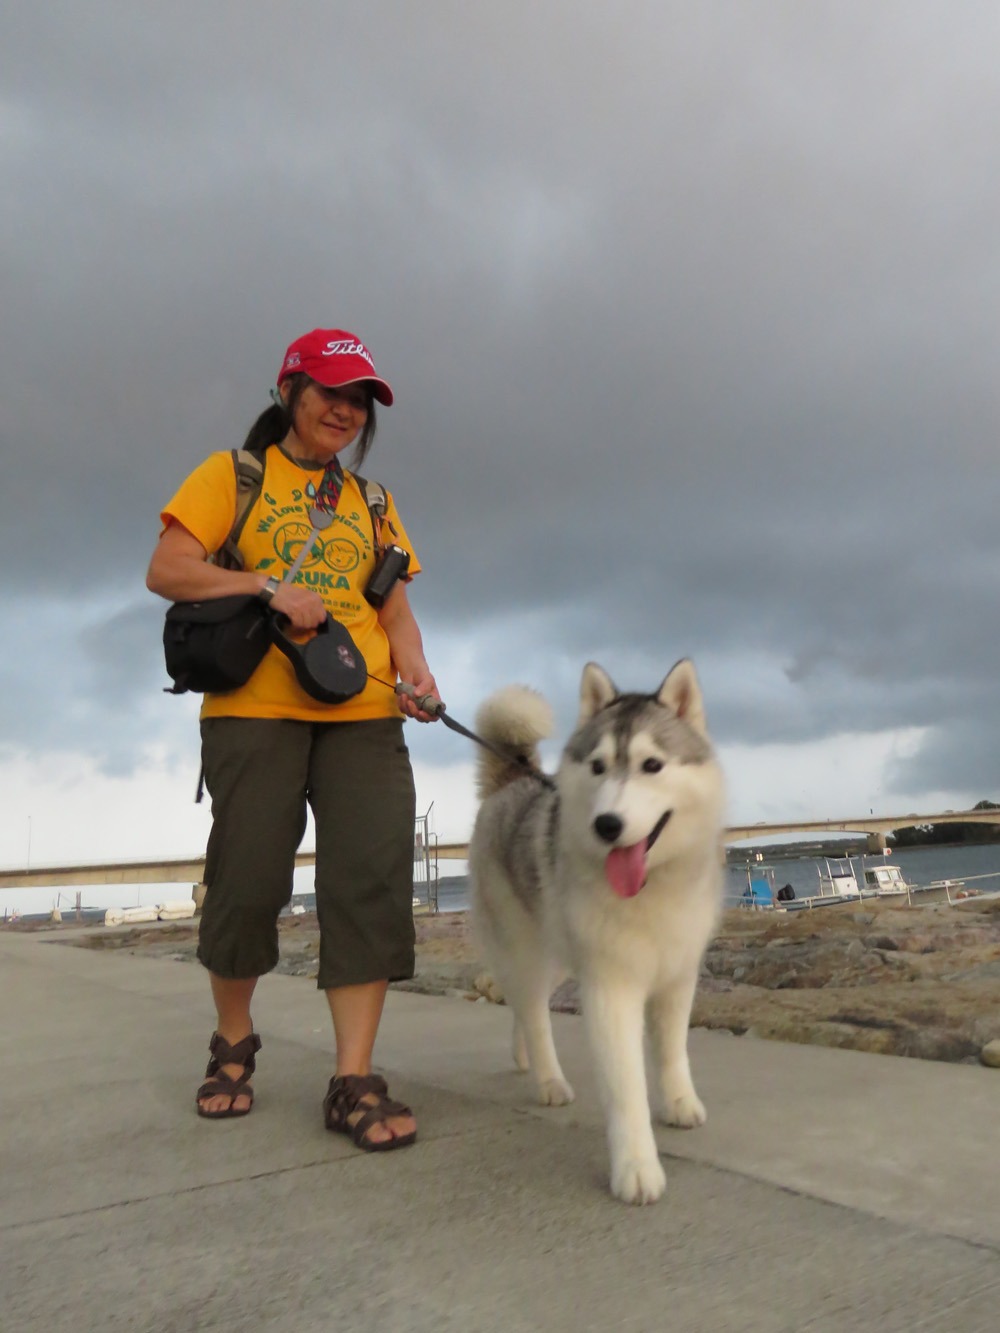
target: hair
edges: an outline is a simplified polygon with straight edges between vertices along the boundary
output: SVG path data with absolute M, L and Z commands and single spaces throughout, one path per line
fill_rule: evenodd
M 247 450 L 261 452 L 271 445 L 284 439 L 293 425 L 298 404 L 306 388 L 316 382 L 303 372 L 287 377 L 290 388 L 287 404 L 275 402 L 261 413 L 251 426 L 242 447 Z M 365 384 L 367 403 L 367 419 L 356 444 L 351 462 L 354 468 L 363 464 L 373 444 L 377 428 L 375 403 L 370 388 Z

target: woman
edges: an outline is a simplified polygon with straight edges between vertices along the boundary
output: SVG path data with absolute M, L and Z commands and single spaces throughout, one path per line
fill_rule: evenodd
M 410 698 L 392 692 L 397 676 L 414 685 L 416 698 L 438 697 L 403 581 L 397 582 L 378 611 L 365 600 L 365 587 L 375 567 L 379 534 L 358 481 L 341 467 L 340 455 L 353 444 L 358 465 L 371 448 L 376 426 L 374 401 L 391 406 L 393 393 L 360 340 L 344 330 L 315 330 L 292 342 L 282 363 L 275 400 L 251 428 L 244 448 L 265 449 L 263 483 L 238 539 L 244 569 L 224 568 L 208 559 L 229 537 L 236 506 L 236 476 L 231 451 L 214 454 L 188 477 L 161 515 L 163 528 L 147 574 L 147 587 L 174 602 L 256 593 L 300 633 L 314 631 L 330 615 L 347 629 L 364 658 L 370 678 L 362 692 L 337 706 L 319 702 L 301 687 L 287 657 L 272 646 L 246 685 L 222 694 L 206 694 L 201 714 L 203 764 L 214 813 L 205 867 L 206 894 L 199 932 L 199 959 L 209 971 L 217 1018 L 206 1079 L 197 1095 L 198 1114 L 212 1119 L 242 1116 L 252 1108 L 251 1077 L 260 1043 L 251 1021 L 251 1001 L 259 976 L 275 967 L 278 956 L 277 917 L 291 897 L 295 853 L 305 830 L 307 802 L 316 824 L 316 895 L 320 932 L 319 987 L 326 992 L 336 1040 L 336 1067 L 323 1103 L 325 1124 L 371 1152 L 413 1143 L 417 1127 L 410 1109 L 389 1098 L 384 1080 L 372 1073 L 372 1055 L 388 982 L 413 976 L 412 855 L 414 788 L 400 712 L 424 722 L 433 719 Z M 409 578 L 420 568 L 389 494 L 384 515 L 392 543 L 410 553 Z M 330 520 L 314 541 L 293 582 L 280 581 L 309 537 L 316 508 Z

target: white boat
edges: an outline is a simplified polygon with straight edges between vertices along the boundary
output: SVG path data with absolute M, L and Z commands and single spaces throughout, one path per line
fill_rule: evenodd
M 832 859 L 824 858 L 825 871 L 818 868 L 819 880 L 819 892 L 816 898 L 840 900 L 849 899 L 858 899 L 863 895 L 859 886 L 855 869 L 850 857 Z
M 945 902 L 953 904 L 971 898 L 999 896 L 1000 891 L 989 887 L 971 887 L 970 880 L 995 881 L 1000 877 L 1000 872 L 992 872 L 963 879 L 942 879 L 919 885 L 907 881 L 899 867 L 888 863 L 891 848 L 881 855 L 855 858 L 860 865 L 861 883 L 852 857 L 824 858 L 823 867 L 817 867 L 819 878 L 819 893 L 798 897 L 790 884 L 776 890 L 774 868 L 759 861 L 748 862 L 746 866 L 746 886 L 737 901 L 739 907 L 754 910 L 796 911 L 875 900 L 902 903 L 912 906 Z
M 876 896 L 880 898 L 891 897 L 906 897 L 914 888 L 904 878 L 898 866 L 886 864 L 875 866 L 867 866 L 863 866 L 863 896 Z
M 808 910 L 817 907 L 833 905 L 850 901 L 860 901 L 862 893 L 850 858 L 831 859 L 826 857 L 822 868 L 818 867 L 819 881 L 819 893 L 798 897 L 790 884 L 776 890 L 774 868 L 759 861 L 749 862 L 746 868 L 747 885 L 739 900 L 739 906 L 753 910 L 772 909 L 782 911 Z
M 950 903 L 982 895 L 983 889 L 968 888 L 964 879 L 945 879 L 932 881 L 927 884 L 915 884 L 907 881 L 898 866 L 888 864 L 886 859 L 891 853 L 891 849 L 883 852 L 880 864 L 867 865 L 862 857 L 864 880 L 863 897 L 870 898 L 905 900 L 910 905 L 945 902 Z M 998 877 L 995 873 L 972 877 L 976 879 L 990 880 Z
M 809 910 L 875 898 L 911 901 L 910 895 L 920 892 L 915 886 L 908 884 L 897 866 L 887 864 L 884 855 L 877 864 L 866 865 L 865 858 L 860 859 L 861 883 L 852 857 L 824 858 L 823 865 L 817 868 L 819 879 L 819 891 L 813 895 L 796 896 L 790 886 L 775 891 L 773 868 L 760 864 L 747 865 L 747 888 L 741 898 L 741 905 L 758 909 L 767 907 L 787 911 Z
M 774 906 L 778 910 L 790 911 L 807 910 L 852 902 L 860 902 L 863 896 L 852 861 L 849 857 L 841 858 L 824 858 L 823 867 L 818 867 L 819 883 L 819 893 L 800 897 L 794 896 L 794 891 L 782 890 L 776 894 Z
M 787 910 L 798 910 L 872 899 L 910 900 L 910 895 L 918 890 L 905 880 L 898 866 L 888 864 L 886 858 L 892 853 L 886 850 L 876 863 L 867 864 L 864 856 L 860 857 L 861 883 L 852 857 L 826 858 L 824 862 L 825 869 L 819 869 L 819 893 L 781 904 Z

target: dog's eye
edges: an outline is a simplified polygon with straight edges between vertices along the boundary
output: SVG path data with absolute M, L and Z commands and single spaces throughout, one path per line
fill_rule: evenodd
M 642 771 L 645 773 L 656 773 L 662 770 L 663 766 L 663 762 L 655 758 L 647 758 L 642 765 Z
M 593 775 L 601 775 L 605 773 L 606 769 L 606 765 L 604 761 L 600 759 L 591 760 L 590 768 Z

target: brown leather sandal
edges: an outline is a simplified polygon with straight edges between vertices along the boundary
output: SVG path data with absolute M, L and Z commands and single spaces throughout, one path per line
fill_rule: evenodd
M 248 1082 L 255 1071 L 255 1055 L 262 1045 L 260 1037 L 254 1032 L 232 1045 L 216 1031 L 210 1041 L 211 1057 L 206 1070 L 207 1081 L 200 1086 L 196 1095 L 197 1112 L 200 1117 L 217 1119 L 247 1115 L 252 1108 L 254 1093 Z M 230 1106 L 222 1110 L 208 1111 L 199 1104 L 204 1099 L 220 1095 L 230 1097 Z M 225 1064 L 239 1064 L 243 1066 L 243 1072 L 236 1080 L 221 1070 Z M 250 1098 L 250 1105 L 243 1109 L 235 1109 L 235 1102 L 238 1095 Z
M 382 1141 L 370 1141 L 368 1131 L 376 1124 L 384 1124 L 389 1118 L 412 1115 L 411 1108 L 387 1097 L 387 1084 L 380 1075 L 337 1075 L 331 1079 L 323 1105 L 325 1126 L 328 1130 L 348 1134 L 357 1147 L 370 1152 L 387 1151 L 407 1146 L 416 1140 L 416 1131 Z M 373 1095 L 378 1099 L 374 1105 L 369 1105 L 363 1098 Z M 363 1113 L 354 1124 L 350 1124 L 350 1117 L 359 1111 Z

